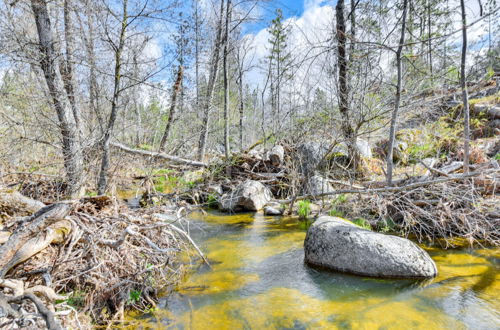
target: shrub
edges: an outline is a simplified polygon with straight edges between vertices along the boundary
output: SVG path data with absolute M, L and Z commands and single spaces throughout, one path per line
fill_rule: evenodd
M 297 203 L 298 208 L 298 212 L 299 218 L 303 219 L 307 219 L 309 216 L 311 212 L 311 204 L 309 200 L 302 200 Z

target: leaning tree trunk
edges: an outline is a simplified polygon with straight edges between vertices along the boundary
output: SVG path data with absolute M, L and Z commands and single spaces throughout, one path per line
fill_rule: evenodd
M 208 136 L 210 113 L 210 108 L 215 84 L 217 77 L 222 39 L 222 22 L 224 11 L 224 0 L 221 0 L 220 13 L 216 33 L 216 37 L 210 63 L 209 75 L 209 79 L 203 104 L 203 113 L 202 128 L 198 148 L 198 160 L 202 161 L 205 155 Z
M 470 131 L 470 117 L 468 99 L 468 93 L 466 83 L 466 62 L 467 40 L 467 27 L 465 7 L 464 0 L 460 0 L 461 6 L 462 28 L 462 39 L 461 62 L 461 67 L 460 82 L 462 91 L 462 95 L 464 116 L 464 173 L 468 173 L 469 169 L 469 153 Z
M 170 108 L 169 115 L 163 136 L 162 137 L 159 148 L 159 152 L 163 152 L 170 133 L 172 124 L 174 120 L 176 105 L 177 96 L 181 90 L 183 75 L 183 69 L 182 65 L 179 65 L 176 80 L 172 91 L 172 95 Z
M 59 65 L 59 60 L 54 48 L 55 41 L 47 6 L 46 0 L 31 0 L 31 5 L 34 15 L 36 23 L 39 40 L 39 45 L 41 56 L 39 62 L 45 77 L 52 103 L 58 117 L 60 130 L 62 138 L 64 163 L 68 184 L 68 189 L 67 193 L 72 197 L 78 197 L 81 193 L 83 177 L 83 162 L 82 149 L 80 143 L 78 129 L 76 122 L 71 109 L 71 106 L 64 88 Z
M 397 73 L 397 82 L 395 100 L 395 107 L 392 114 L 391 119 L 389 142 L 387 157 L 387 183 L 389 186 L 392 185 L 393 168 L 393 150 L 395 142 L 395 136 L 397 121 L 397 116 L 399 111 L 401 94 L 402 76 L 402 71 L 401 56 L 405 38 L 406 21 L 407 5 L 408 0 L 403 0 L 403 12 L 401 34 L 398 48 L 396 53 Z

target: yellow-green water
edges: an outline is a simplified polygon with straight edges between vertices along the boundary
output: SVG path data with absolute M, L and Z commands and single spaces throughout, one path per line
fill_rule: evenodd
M 190 228 L 193 236 L 212 263 L 212 270 L 205 266 L 197 266 L 186 277 L 177 291 L 162 300 L 157 311 L 132 323 L 133 327 L 187 329 L 428 329 L 500 329 L 500 254 L 498 249 L 441 250 L 434 248 L 427 249 L 438 266 L 439 277 L 425 283 L 405 280 L 381 280 L 315 270 L 303 264 L 303 241 L 305 237 L 305 225 L 295 219 L 268 217 L 258 214 L 225 215 L 212 213 L 205 216 L 198 214 L 190 221 Z

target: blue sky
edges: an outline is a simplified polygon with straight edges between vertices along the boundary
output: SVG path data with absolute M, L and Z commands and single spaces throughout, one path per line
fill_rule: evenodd
M 267 2 L 263 2 L 260 9 L 261 9 L 262 19 L 258 22 L 246 25 L 246 29 L 247 33 L 253 33 L 257 32 L 262 29 L 267 27 L 269 23 L 275 16 L 275 12 L 278 7 L 282 10 L 285 19 L 292 17 L 300 17 L 308 7 L 322 5 L 320 4 L 330 3 L 334 1 L 310 0 L 275 0 Z

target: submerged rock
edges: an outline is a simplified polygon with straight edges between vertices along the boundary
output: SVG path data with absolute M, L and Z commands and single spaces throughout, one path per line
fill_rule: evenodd
M 259 211 L 272 199 L 272 195 L 269 189 L 261 183 L 256 181 L 248 180 L 238 185 L 234 190 L 233 190 L 220 197 L 219 204 L 219 208 L 224 211 Z
M 326 216 L 321 216 L 308 230 L 304 244 L 305 260 L 308 264 L 322 267 L 337 271 L 366 276 L 390 278 L 429 278 L 437 275 L 437 269 L 435 263 L 426 252 L 408 239 L 395 236 L 382 234 L 363 229 L 343 219 Z

